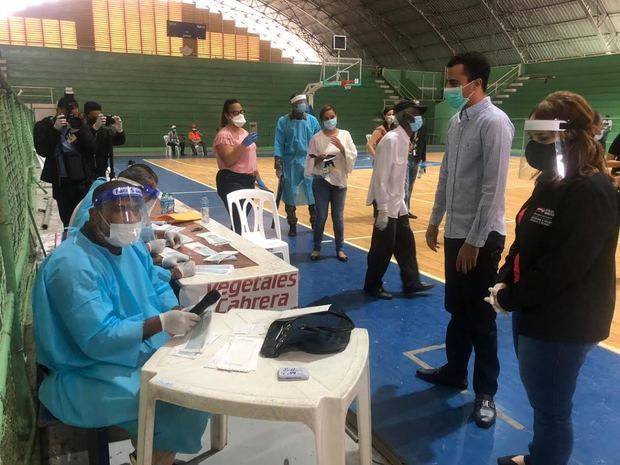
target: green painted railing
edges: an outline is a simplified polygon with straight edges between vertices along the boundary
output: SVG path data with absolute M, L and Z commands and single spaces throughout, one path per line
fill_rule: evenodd
M 31 307 L 31 289 L 33 280 L 36 254 L 32 223 L 34 174 L 34 159 L 32 141 L 32 117 L 29 110 L 19 102 L 7 83 L 0 78 L 0 465 L 34 464 L 39 462 L 36 449 L 35 365 L 31 344 L 26 350 L 24 341 L 31 341 L 32 318 Z

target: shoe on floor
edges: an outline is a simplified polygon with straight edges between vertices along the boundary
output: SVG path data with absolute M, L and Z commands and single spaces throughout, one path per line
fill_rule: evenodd
M 497 464 L 500 465 L 520 465 L 519 463 L 513 460 L 515 458 L 521 456 L 519 455 L 512 455 L 514 456 L 509 456 L 499 457 L 497 460 Z M 529 455 L 523 455 L 524 459 L 523 463 L 526 465 L 530 465 Z
M 408 212 L 408 218 L 413 219 L 417 219 L 418 217 L 418 216 L 410 212 Z
M 289 228 L 288 235 L 290 237 L 294 237 L 297 235 L 296 228 L 296 224 L 291 224 L 290 226 L 289 224 Z
M 377 298 L 385 300 L 390 300 L 393 298 L 392 294 L 386 291 L 381 287 L 381 288 L 376 289 L 372 290 L 368 289 L 364 289 L 364 292 L 368 295 Z
M 342 262 L 347 262 L 348 260 L 348 256 L 345 255 L 347 254 L 342 253 L 342 255 L 337 253 L 337 259 Z
M 320 259 L 320 255 L 318 252 L 317 254 L 311 253 L 310 258 L 311 261 L 317 261 Z
M 481 428 L 488 428 L 494 425 L 496 420 L 496 409 L 493 400 L 488 395 L 483 397 L 477 397 L 474 403 L 473 417 L 477 426 Z
M 466 377 L 453 375 L 446 372 L 445 368 L 431 368 L 429 369 L 421 368 L 416 371 L 416 377 L 433 384 L 455 388 L 461 390 L 466 390 L 468 385 Z
M 433 284 L 418 282 L 420 283 L 418 283 L 411 287 L 404 287 L 403 290 L 403 294 L 406 296 L 410 296 L 419 293 L 427 291 L 435 287 L 435 285 Z

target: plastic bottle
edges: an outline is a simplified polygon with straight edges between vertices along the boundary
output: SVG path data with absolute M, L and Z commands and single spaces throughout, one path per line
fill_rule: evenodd
M 201 212 L 202 220 L 204 223 L 208 223 L 210 218 L 209 215 L 209 202 L 208 197 L 207 195 L 203 195 L 201 199 Z
M 160 199 L 160 206 L 161 214 L 164 215 L 168 213 L 167 208 L 168 210 L 168 194 L 164 193 L 163 193 Z
M 175 211 L 175 198 L 170 194 L 168 194 L 169 204 L 169 209 L 168 213 L 174 213 Z

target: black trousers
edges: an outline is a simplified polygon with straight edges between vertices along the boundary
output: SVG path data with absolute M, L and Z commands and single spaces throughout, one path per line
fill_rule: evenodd
M 222 200 L 228 212 L 228 208 L 227 195 L 232 192 L 243 189 L 254 189 L 255 181 L 255 175 L 241 174 L 228 170 L 223 169 L 218 171 L 216 178 L 216 186 L 218 195 Z M 241 234 L 241 225 L 239 215 L 236 209 L 233 213 L 233 228 L 236 233 Z
M 69 226 L 70 221 L 73 211 L 79 203 L 85 196 L 90 188 L 91 182 L 89 181 L 84 181 L 82 182 L 66 182 L 59 185 L 55 183 L 52 186 L 53 197 L 57 203 L 60 218 L 65 228 Z
M 411 288 L 420 282 L 416 253 L 416 249 L 414 236 L 410 226 L 408 217 L 404 215 L 397 218 L 389 218 L 387 227 L 382 232 L 374 226 L 371 241 L 371 246 L 367 258 L 367 270 L 365 280 L 364 289 L 370 292 L 378 290 L 383 284 L 383 277 L 389 265 L 392 255 L 394 255 L 400 268 L 400 273 L 403 289 Z
M 479 251 L 476 267 L 466 275 L 456 271 L 456 261 L 459 250 L 466 240 L 445 238 L 445 272 L 446 276 L 445 295 L 445 308 L 452 315 L 446 331 L 446 350 L 448 363 L 445 369 L 457 376 L 467 376 L 467 366 L 473 350 L 475 352 L 473 384 L 476 395 L 485 395 L 494 396 L 497 391 L 497 380 L 500 369 L 497 353 L 497 337 L 496 314 L 492 306 L 482 300 L 489 295 L 488 288 L 495 285 L 498 267 L 505 241 L 505 237 L 496 232 L 491 232 L 485 244 Z
M 285 204 L 285 210 L 287 217 L 287 223 L 290 225 L 296 225 L 298 221 L 296 214 L 296 205 L 289 205 Z M 315 209 L 315 205 L 308 205 L 308 209 L 310 217 L 310 222 L 312 227 L 314 226 L 316 215 Z

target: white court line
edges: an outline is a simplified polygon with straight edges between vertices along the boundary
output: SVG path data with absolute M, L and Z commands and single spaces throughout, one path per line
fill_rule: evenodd
M 156 166 L 162 169 L 164 169 L 178 176 L 184 177 L 197 183 L 215 190 L 215 188 L 201 181 L 192 178 L 186 175 L 178 173 L 168 168 L 159 165 L 151 160 L 143 159 L 143 160 Z M 601 342 L 599 346 L 616 354 L 620 355 L 620 348 L 616 348 L 605 343 Z M 420 270 L 420 274 L 431 278 L 441 283 L 445 284 L 445 279 L 439 277 L 427 272 Z M 368 253 L 368 249 L 353 243 L 348 240 L 343 241 L 348 245 Z M 309 225 L 302 222 L 297 222 L 308 228 L 312 229 Z M 397 264 L 396 259 L 391 259 L 391 263 Z M 325 232 L 324 235 L 334 238 L 335 237 Z M 279 214 L 279 218 L 285 218 L 285 216 Z M 178 163 L 186 164 L 187 163 L 179 162 Z M 443 228 L 440 228 L 441 231 Z

